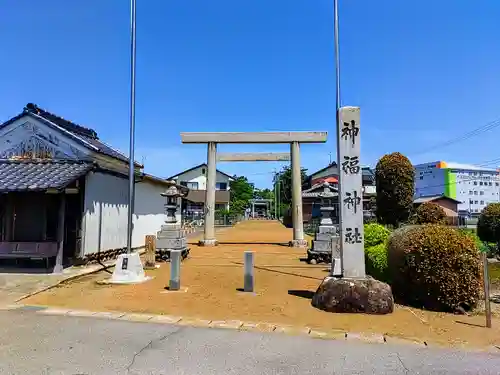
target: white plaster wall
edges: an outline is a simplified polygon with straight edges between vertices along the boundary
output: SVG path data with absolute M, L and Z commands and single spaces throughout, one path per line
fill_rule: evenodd
M 166 190 L 166 186 L 146 181 L 135 184 L 135 202 L 133 222 L 134 222 L 132 241 L 132 246 L 137 247 L 144 246 L 146 235 L 156 235 L 165 221 L 164 208 L 165 198 L 159 195 Z M 177 210 L 177 219 L 180 223 L 180 209 Z
M 128 192 L 128 180 L 108 174 L 92 172 L 87 175 L 85 185 L 85 196 L 83 226 L 84 230 L 83 235 L 82 251 L 83 255 L 94 253 L 100 251 L 122 248 L 126 246 L 127 236 Z
M 86 177 L 85 194 L 84 228 L 83 255 L 97 252 L 126 247 L 127 240 L 128 188 L 128 179 L 102 173 L 91 173 Z M 135 184 L 135 199 L 133 220 L 132 247 L 139 247 L 144 246 L 146 235 L 156 235 L 165 221 L 164 208 L 165 199 L 159 194 L 165 191 L 166 186 L 146 180 Z M 177 218 L 180 223 L 180 208 L 177 212 Z
M 176 182 L 179 183 L 182 181 L 193 182 L 198 182 L 198 190 L 206 190 L 206 179 L 207 167 L 205 166 L 200 167 L 182 174 L 181 174 L 175 178 Z M 216 173 L 216 183 L 227 183 L 227 190 L 231 189 L 229 186 L 230 178 L 218 171 Z M 202 173 L 202 169 L 205 169 L 205 174 Z

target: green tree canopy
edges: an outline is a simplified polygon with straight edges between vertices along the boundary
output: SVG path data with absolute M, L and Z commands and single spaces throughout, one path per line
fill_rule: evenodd
M 292 197 L 292 178 L 291 167 L 288 165 L 283 167 L 281 171 L 277 172 L 274 176 L 273 181 L 273 185 L 276 189 L 276 185 L 279 184 L 279 197 L 280 203 L 287 206 L 291 205 Z M 301 167 L 301 185 L 305 183 L 307 179 L 307 169 Z
M 376 213 L 378 221 L 382 224 L 387 224 L 397 226 L 407 221 L 412 211 L 414 191 L 414 169 L 409 159 L 400 153 L 396 152 L 382 157 L 377 164 L 375 172 L 377 197 L 376 202 Z
M 237 214 L 242 214 L 249 205 L 249 201 L 253 198 L 254 189 L 254 185 L 248 181 L 246 177 L 242 176 L 238 176 L 234 175 L 234 180 L 230 182 L 230 210 Z

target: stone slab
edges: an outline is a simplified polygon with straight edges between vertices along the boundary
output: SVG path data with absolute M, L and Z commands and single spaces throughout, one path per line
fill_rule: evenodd
M 150 321 L 153 317 L 155 315 L 145 314 L 132 313 L 128 313 L 124 315 L 119 319 L 130 321 L 141 322 L 146 322 Z
M 332 251 L 331 246 L 331 242 L 329 241 L 319 241 L 313 240 L 312 243 L 312 249 L 315 251 L 320 252 L 331 253 Z
M 182 318 L 177 324 L 185 326 L 202 327 L 209 327 L 211 322 L 213 322 L 211 320 L 192 318 Z
M 127 314 L 124 312 L 97 312 L 91 316 L 94 316 L 92 317 L 107 319 L 118 319 L 122 317 Z
M 307 335 L 311 332 L 311 328 L 307 327 L 299 327 L 282 325 L 278 325 L 273 332 L 280 333 L 294 335 Z
M 327 140 L 327 132 L 322 131 L 320 132 L 309 132 L 306 131 L 302 132 L 188 132 L 181 133 L 181 141 L 185 144 L 205 144 L 210 142 L 219 143 L 241 144 L 278 143 L 284 143 L 288 144 L 293 142 L 306 143 L 325 143 Z
M 184 230 L 162 230 L 164 231 L 159 231 L 157 234 L 157 238 L 162 238 L 173 239 L 184 238 Z
M 239 329 L 243 324 L 243 322 L 236 320 L 231 320 L 227 321 L 212 321 L 209 325 L 210 328 L 215 328 L 234 329 Z
M 336 227 L 334 226 L 322 226 L 318 227 L 318 233 L 322 233 L 337 234 L 338 231 Z
M 170 238 L 157 238 L 156 244 L 156 248 L 161 249 L 178 249 L 180 250 L 185 249 L 187 245 L 187 241 L 185 237 L 183 238 L 176 238 L 178 239 Z
M 179 321 L 183 318 L 179 316 L 161 315 L 154 315 L 148 322 L 156 323 L 169 324 L 175 324 L 179 322 Z
M 276 325 L 270 323 L 260 322 L 258 323 L 244 322 L 242 326 L 239 329 L 243 331 L 247 331 L 268 332 L 272 332 L 276 329 Z
M 49 315 L 67 315 L 70 311 L 70 309 L 58 308 L 48 308 L 44 310 L 37 311 L 37 313 Z
M 330 233 L 316 233 L 315 236 L 315 240 L 320 241 L 331 241 L 332 237 L 334 237 L 334 234 Z
M 83 310 L 71 310 L 66 313 L 67 316 L 84 317 L 92 317 L 97 313 L 95 312 Z
M 315 338 L 330 340 L 345 340 L 346 338 L 346 333 L 342 331 L 323 331 L 312 329 L 309 333 L 309 336 Z

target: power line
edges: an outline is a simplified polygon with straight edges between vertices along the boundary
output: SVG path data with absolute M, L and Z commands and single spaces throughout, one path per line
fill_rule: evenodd
M 438 143 L 434 145 L 419 152 L 411 154 L 409 155 L 414 156 L 424 154 L 429 152 L 435 149 L 440 148 L 446 147 L 453 144 L 473 137 L 477 135 L 485 132 L 500 126 L 500 119 L 497 119 L 479 127 L 458 137 L 449 140 L 444 142 Z

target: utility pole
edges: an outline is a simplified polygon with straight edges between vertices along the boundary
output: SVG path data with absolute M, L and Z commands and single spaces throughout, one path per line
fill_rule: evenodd
M 128 209 L 127 232 L 127 252 L 129 255 L 132 251 L 132 241 L 133 219 L 135 195 L 135 157 L 134 153 L 135 149 L 135 92 L 136 70 L 136 0 L 131 0 L 131 53 L 130 58 L 131 68 L 130 73 L 131 77 L 130 96 L 130 105 L 129 154 L 129 192 Z

